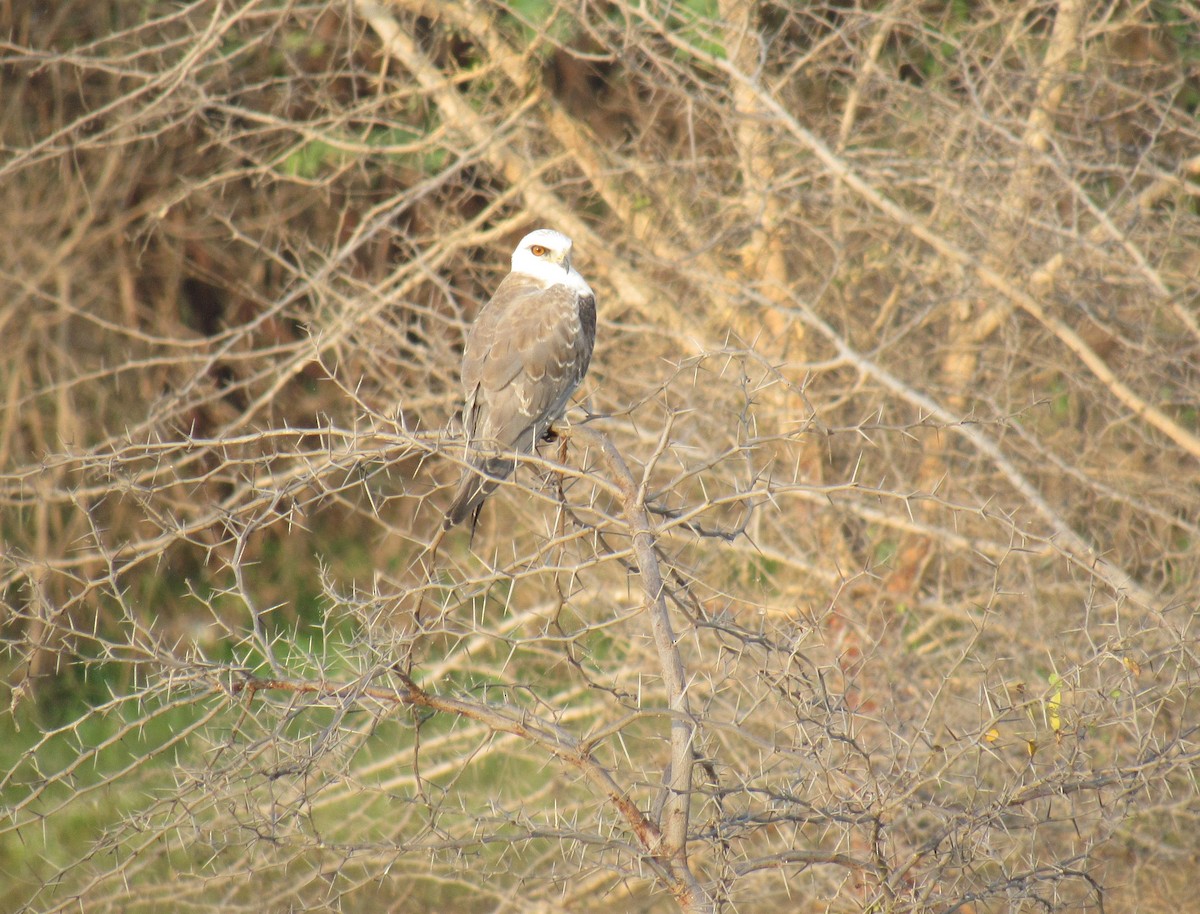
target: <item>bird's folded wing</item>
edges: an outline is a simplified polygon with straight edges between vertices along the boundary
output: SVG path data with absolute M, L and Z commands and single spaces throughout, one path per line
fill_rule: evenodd
M 557 286 L 512 298 L 502 320 L 480 321 L 467 356 L 478 360 L 469 373 L 477 378 L 475 435 L 508 447 L 531 447 L 532 441 L 548 424 L 558 418 L 586 368 L 590 347 L 584 345 L 578 313 L 578 298 L 572 290 Z

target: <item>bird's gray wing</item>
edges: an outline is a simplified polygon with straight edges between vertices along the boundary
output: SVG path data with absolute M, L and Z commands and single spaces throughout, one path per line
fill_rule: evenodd
M 494 373 L 493 357 L 498 336 L 503 336 L 504 327 L 516 302 L 541 290 L 541 286 L 521 275 L 509 274 L 501 283 L 492 297 L 481 309 L 467 335 L 461 366 L 461 381 L 464 393 L 463 426 L 468 446 L 480 437 L 481 412 L 486 412 L 486 394 L 481 398 L 481 384 L 484 373 Z
M 561 416 L 570 397 L 582 379 L 590 357 L 592 340 L 580 318 L 580 299 L 574 291 L 561 285 L 512 296 L 503 310 L 503 317 L 487 328 L 478 342 L 487 344 L 487 351 L 478 353 L 479 370 L 476 391 L 475 436 L 507 449 L 527 451 L 552 422 Z

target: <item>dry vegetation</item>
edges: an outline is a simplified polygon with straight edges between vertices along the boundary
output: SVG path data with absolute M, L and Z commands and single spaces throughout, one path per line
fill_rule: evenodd
M 1197 609 L 1200 587 L 1200 7 L 1192 0 L 792 3 L 737 0 L 376 0 L 16 3 L 1 4 L 0 242 L 0 515 L 3 666 L 12 704 L 0 721 L 0 908 L 45 911 L 739 911 L 1199 911 L 1200 823 Z M 563 447 L 545 447 L 488 503 L 474 539 L 456 530 L 432 557 L 425 550 L 456 477 L 457 364 L 464 330 L 528 228 L 564 230 L 601 301 L 598 352 Z

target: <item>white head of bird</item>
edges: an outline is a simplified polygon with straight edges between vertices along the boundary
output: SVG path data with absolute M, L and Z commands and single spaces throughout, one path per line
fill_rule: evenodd
M 580 294 L 593 295 L 591 288 L 571 264 L 572 240 L 562 233 L 549 229 L 539 229 L 526 235 L 517 246 L 512 257 L 512 272 L 532 277 L 540 281 L 547 287 L 560 284 L 568 286 Z

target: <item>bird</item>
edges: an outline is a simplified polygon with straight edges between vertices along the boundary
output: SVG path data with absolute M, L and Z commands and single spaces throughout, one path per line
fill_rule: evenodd
M 448 530 L 471 516 L 475 521 L 484 500 L 515 470 L 517 454 L 528 454 L 564 414 L 569 401 L 588 370 L 594 347 L 596 328 L 596 300 L 593 290 L 571 263 L 572 240 L 553 229 L 539 229 L 524 236 L 512 255 L 511 270 L 479 313 L 466 339 L 461 368 L 463 395 L 462 423 L 465 440 L 465 468 L 455 496 L 445 514 L 442 530 Z

